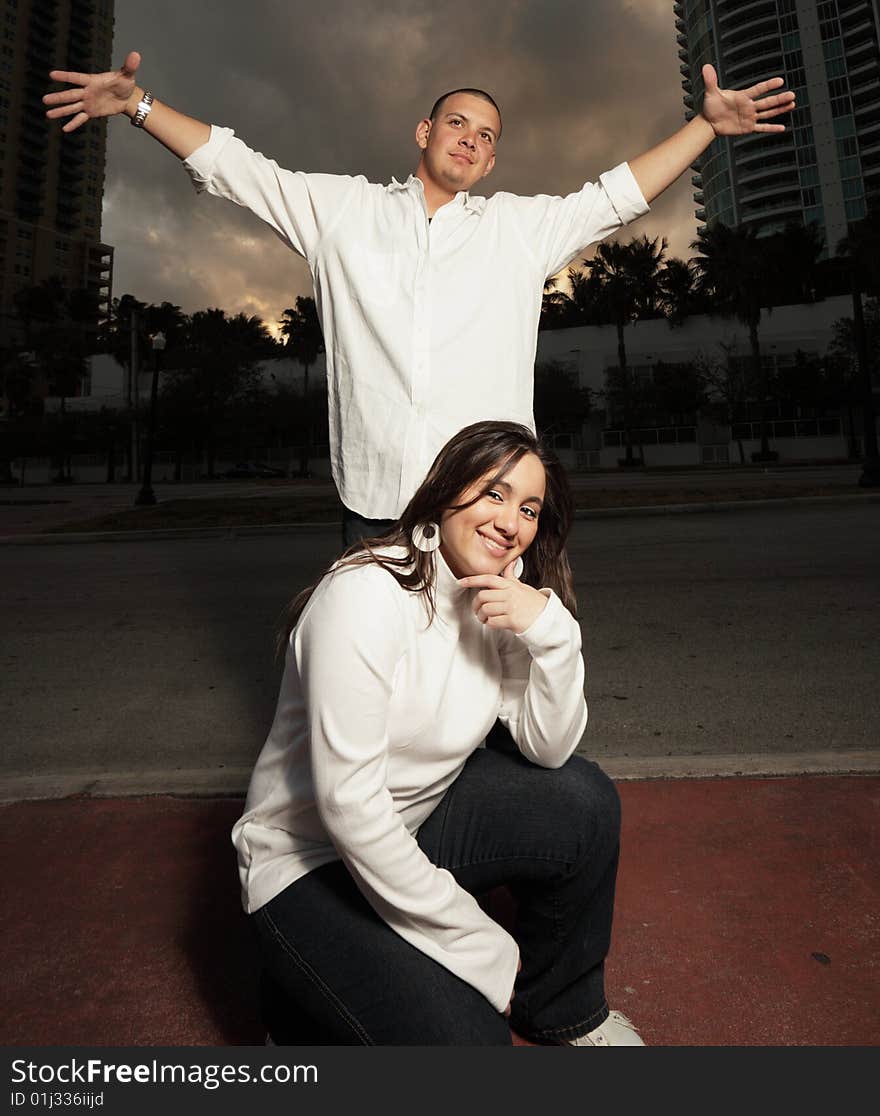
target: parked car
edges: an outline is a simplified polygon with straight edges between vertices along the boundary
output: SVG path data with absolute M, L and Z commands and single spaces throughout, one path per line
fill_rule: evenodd
M 264 462 L 238 462 L 223 474 L 225 478 L 232 479 L 283 478 L 287 476 L 286 470 L 272 466 Z

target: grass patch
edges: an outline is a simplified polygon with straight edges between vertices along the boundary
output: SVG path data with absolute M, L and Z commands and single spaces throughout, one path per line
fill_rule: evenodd
M 229 527 L 305 522 L 333 522 L 341 519 L 342 506 L 334 490 L 289 493 L 280 496 L 248 498 L 234 497 L 213 497 L 162 501 L 155 506 L 126 509 L 85 520 L 68 523 L 51 529 L 52 533 L 150 530 L 174 528 Z
M 334 487 L 327 485 L 291 488 L 272 496 L 241 497 L 231 496 L 168 500 L 151 507 L 131 508 L 50 528 L 48 533 L 127 531 L 185 528 L 236 527 L 295 523 L 340 521 L 343 507 Z M 615 488 L 580 487 L 575 479 L 575 503 L 578 510 L 773 499 L 809 496 L 840 495 L 849 491 L 838 486 L 815 484 L 771 484 L 709 487 Z

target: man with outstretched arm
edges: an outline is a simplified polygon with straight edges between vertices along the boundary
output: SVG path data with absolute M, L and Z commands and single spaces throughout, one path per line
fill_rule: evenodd
M 120 70 L 94 75 L 52 70 L 50 79 L 70 87 L 44 96 L 48 118 L 65 120 L 63 131 L 73 131 L 91 119 L 123 113 L 182 160 L 197 187 L 251 209 L 309 264 L 325 337 L 333 476 L 346 510 L 345 543 L 380 532 L 397 517 L 421 481 L 439 448 L 458 430 L 481 419 L 511 419 L 532 427 L 533 371 L 543 283 L 591 244 L 645 213 L 651 201 L 681 176 L 717 136 L 785 131 L 770 119 L 794 109 L 794 93 L 779 91 L 784 82 L 778 76 L 743 91 L 721 90 L 713 66 L 703 67 L 705 95 L 701 112 L 671 137 L 567 197 L 472 196 L 470 190 L 493 170 L 502 121 L 495 101 L 482 90 L 464 89 L 444 95 L 415 128 L 420 162 L 408 181 L 376 186 L 360 177 L 290 172 L 243 144 L 230 129 L 208 125 L 176 111 L 137 83 L 140 55 L 131 51 Z

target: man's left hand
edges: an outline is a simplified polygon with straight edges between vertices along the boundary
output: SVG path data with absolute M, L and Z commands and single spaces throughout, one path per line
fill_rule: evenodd
M 769 95 L 785 84 L 783 77 L 775 77 L 744 90 L 724 90 L 719 88 L 716 70 L 708 63 L 702 69 L 705 92 L 701 113 L 713 128 L 716 136 L 748 134 L 754 132 L 785 132 L 785 125 L 766 123 L 769 119 L 791 111 L 795 108 L 795 94 L 791 91 Z

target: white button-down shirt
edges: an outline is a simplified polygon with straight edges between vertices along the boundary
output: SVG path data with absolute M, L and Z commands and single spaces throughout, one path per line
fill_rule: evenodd
M 438 450 L 461 428 L 484 419 L 509 419 L 533 427 L 533 376 L 544 281 L 592 243 L 646 212 L 649 207 L 625 162 L 567 197 L 497 194 L 488 199 L 460 192 L 428 221 L 422 182 L 411 175 L 405 184 L 376 185 L 361 177 L 290 172 L 247 147 L 231 130 L 213 126 L 209 141 L 190 156 L 185 165 L 197 187 L 251 209 L 309 263 L 325 340 L 328 384 L 331 466 L 342 501 L 352 510 L 368 518 L 396 518 L 423 479 Z

